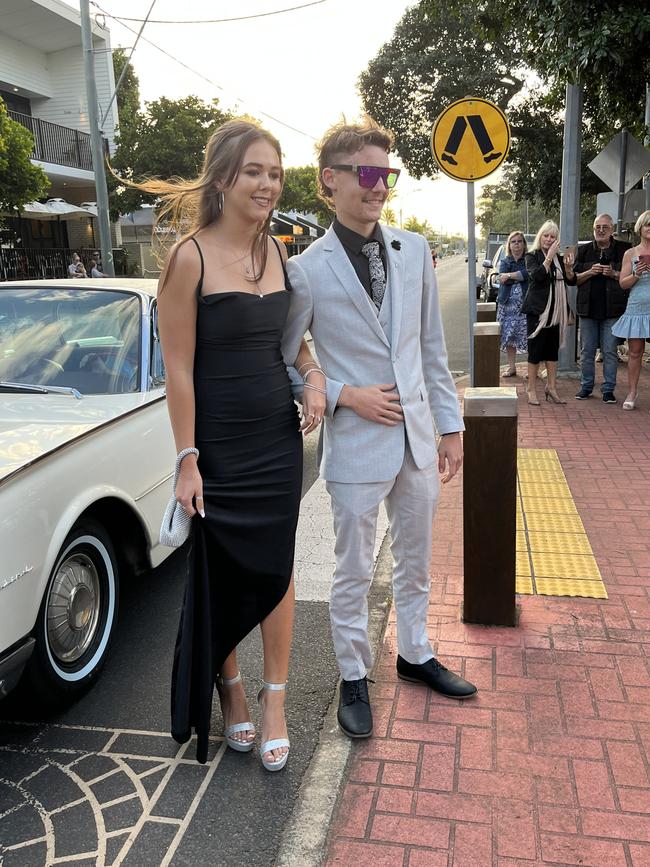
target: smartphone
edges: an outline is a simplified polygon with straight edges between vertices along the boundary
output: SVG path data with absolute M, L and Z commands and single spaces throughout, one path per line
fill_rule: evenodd
M 566 256 L 569 254 L 575 257 L 575 245 L 567 245 L 564 250 L 564 254 L 562 255 Z
M 646 254 L 639 254 L 638 259 L 639 263 L 644 264 L 650 267 L 650 255 Z

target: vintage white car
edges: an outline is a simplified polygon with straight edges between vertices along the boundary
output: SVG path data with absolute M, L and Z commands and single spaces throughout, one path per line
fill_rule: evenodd
M 159 526 L 170 491 L 175 452 L 166 407 L 163 364 L 157 332 L 155 281 L 128 279 L 87 279 L 0 283 L 0 697 L 7 694 L 24 674 L 43 698 L 61 699 L 81 691 L 96 677 L 106 657 L 118 612 L 119 582 L 160 563 L 172 550 L 158 544 Z

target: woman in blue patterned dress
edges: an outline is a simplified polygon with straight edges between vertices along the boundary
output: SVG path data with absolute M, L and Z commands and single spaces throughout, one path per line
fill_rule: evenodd
M 650 209 L 639 215 L 634 231 L 641 237 L 639 245 L 630 249 L 625 252 L 619 278 L 620 286 L 630 292 L 625 312 L 612 326 L 612 334 L 618 337 L 627 339 L 629 348 L 628 359 L 628 393 L 622 408 L 626 410 L 632 410 L 636 407 L 638 383 L 646 338 L 650 338 Z
M 527 248 L 525 237 L 521 231 L 512 231 L 505 244 L 505 255 L 499 266 L 499 278 L 500 284 L 497 301 L 497 319 L 501 324 L 501 350 L 506 352 L 508 360 L 508 371 L 502 375 L 508 377 L 516 376 L 516 354 L 527 352 L 527 317 L 521 313 L 522 302 L 528 286 L 528 276 L 525 264 L 525 255 Z

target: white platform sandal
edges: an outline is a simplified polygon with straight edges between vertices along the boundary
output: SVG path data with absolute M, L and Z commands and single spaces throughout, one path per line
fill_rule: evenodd
M 261 744 L 260 751 L 260 758 L 265 769 L 272 772 L 281 770 L 285 766 L 288 759 L 290 743 L 288 738 L 275 738 Z M 258 703 L 260 702 L 264 689 L 272 691 L 277 691 L 286 690 L 286 682 L 281 684 L 263 681 L 263 685 L 258 694 Z M 264 754 L 268 752 L 282 747 L 286 747 L 287 751 L 281 758 L 275 761 L 268 761 L 264 758 Z
M 254 740 L 242 741 L 232 736 L 241 732 L 251 732 L 255 733 L 255 725 L 250 721 L 243 722 L 230 725 L 224 728 L 224 736 L 228 746 L 232 749 L 239 752 L 248 752 L 252 750 L 254 745 Z M 217 680 L 217 688 L 221 696 L 223 687 L 231 687 L 241 682 L 241 671 L 235 677 L 227 679 L 220 675 Z

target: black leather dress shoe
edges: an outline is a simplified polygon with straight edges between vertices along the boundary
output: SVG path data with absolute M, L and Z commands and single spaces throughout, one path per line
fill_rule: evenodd
M 399 678 L 406 681 L 423 683 L 435 691 L 447 697 L 461 699 L 473 696 L 477 693 L 477 687 L 466 680 L 450 671 L 433 657 L 422 664 L 411 664 L 398 655 L 397 660 L 397 673 Z
M 367 678 L 357 680 L 341 681 L 340 688 L 339 705 L 337 715 L 339 725 L 345 734 L 352 738 L 363 738 L 368 737 L 372 734 L 373 726 L 372 714 L 369 700 Z

